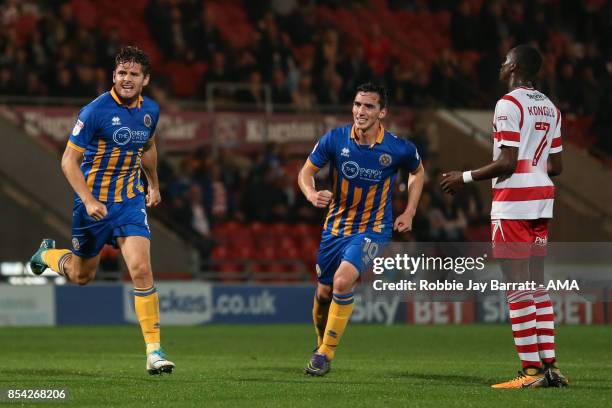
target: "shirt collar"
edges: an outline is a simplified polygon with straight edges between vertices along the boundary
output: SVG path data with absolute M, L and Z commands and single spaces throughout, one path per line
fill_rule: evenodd
M 125 106 L 122 102 L 119 97 L 116 93 L 114 89 L 114 87 L 112 87 L 110 91 L 111 96 L 118 105 Z M 140 95 L 139 94 L 137 107 L 140 109 L 143 101 L 143 97 Z
M 382 124 L 380 124 L 380 126 L 379 131 L 374 144 L 371 145 L 370 146 L 371 149 L 374 145 L 375 144 L 381 144 L 384 138 L 384 134 L 385 130 Z M 356 131 L 354 125 L 353 125 L 351 129 L 351 132 L 350 137 L 356 141 L 357 141 Z

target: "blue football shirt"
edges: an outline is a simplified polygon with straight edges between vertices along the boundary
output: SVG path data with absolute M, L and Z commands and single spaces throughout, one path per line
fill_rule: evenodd
M 308 163 L 316 169 L 323 168 L 329 161 L 333 185 L 332 189 L 333 197 L 324 224 L 324 230 L 335 236 L 350 236 L 358 233 L 373 232 L 391 236 L 393 227 L 391 196 L 398 169 L 402 167 L 413 173 L 421 162 L 416 147 L 409 141 L 399 138 L 381 127 L 374 144 L 370 146 L 358 144 L 353 126 L 349 124 L 342 127 L 332 129 L 321 138 L 309 156 Z
M 137 108 L 129 108 L 122 104 L 113 88 L 100 96 L 81 109 L 78 118 L 68 142 L 68 147 L 84 154 L 81 166 L 88 188 L 96 199 L 102 202 L 120 202 L 143 194 L 144 190 L 140 176 L 141 162 L 144 145 L 153 135 L 159 119 L 159 106 L 152 100 L 146 97 L 140 97 Z M 74 200 L 79 200 L 77 195 Z

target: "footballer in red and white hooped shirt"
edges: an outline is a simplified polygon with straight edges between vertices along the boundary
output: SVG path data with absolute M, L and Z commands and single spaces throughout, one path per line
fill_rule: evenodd
M 443 174 L 441 185 L 444 191 L 452 194 L 465 184 L 475 181 L 492 179 L 492 207 L 491 211 L 493 254 L 500 262 L 504 275 L 522 280 L 535 276 L 540 279 L 543 275 L 543 257 L 546 253 L 546 245 L 548 238 L 548 221 L 553 217 L 554 185 L 550 177 L 559 175 L 562 171 L 561 114 L 548 97 L 534 88 L 533 84 L 542 64 L 542 57 L 536 49 L 529 45 L 519 45 L 508 52 L 500 71 L 500 80 L 508 85 L 509 92 L 497 102 L 493 122 L 493 161 L 478 169 L 464 172 L 452 171 Z M 568 381 L 560 371 L 556 363 L 554 336 L 554 315 L 553 306 L 547 290 L 539 288 L 535 290 L 510 291 L 506 292 L 515 344 L 522 366 L 518 376 L 510 381 L 492 385 L 493 388 L 535 388 L 549 386 L 568 386 Z

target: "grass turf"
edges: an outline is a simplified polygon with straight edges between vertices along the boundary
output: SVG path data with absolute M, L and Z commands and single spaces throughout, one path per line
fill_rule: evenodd
M 175 374 L 151 377 L 144 370 L 144 349 L 138 328 L 129 326 L 37 328 L 0 328 L 0 352 L 3 367 L 0 371 L 0 388 L 69 388 L 69 402 L 45 403 L 41 406 L 134 407 L 159 406 L 184 407 L 207 406 L 274 406 L 343 407 L 366 406 L 457 407 L 481 406 L 514 407 L 529 404 L 553 406 L 592 407 L 608 406 L 612 396 L 612 364 L 610 342 L 612 327 L 598 326 L 563 326 L 558 329 L 557 344 L 561 367 L 572 383 L 569 389 L 491 390 L 489 384 L 512 378 L 518 369 L 509 326 L 502 325 L 446 326 L 390 326 L 350 325 L 340 347 L 331 372 L 325 378 L 314 378 L 303 375 L 302 368 L 307 363 L 314 340 L 313 327 L 305 325 L 270 325 L 232 326 L 215 325 L 195 327 L 164 327 L 162 332 L 164 347 L 177 366 Z

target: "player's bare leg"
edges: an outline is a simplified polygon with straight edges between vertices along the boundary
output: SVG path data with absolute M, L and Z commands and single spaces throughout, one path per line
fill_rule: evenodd
M 534 294 L 534 298 L 536 309 L 536 325 L 538 344 L 538 350 L 542 361 L 544 365 L 544 370 L 548 381 L 548 385 L 554 387 L 565 387 L 569 385 L 569 380 L 563 375 L 558 366 L 556 361 L 555 338 L 554 313 L 553 306 L 548 290 L 542 287 L 537 289 Z M 544 256 L 531 256 L 529 264 L 529 268 L 532 280 L 539 284 L 544 284 Z
M 344 260 L 340 265 L 334 276 L 332 302 L 322 344 L 314 354 L 305 370 L 307 374 L 318 376 L 323 376 L 329 372 L 331 368 L 330 364 L 335 355 L 335 351 L 345 330 L 353 309 L 353 290 L 359 274 L 355 266 Z
M 71 282 L 81 285 L 85 285 L 93 280 L 95 277 L 100 258 L 100 254 L 94 257 L 88 258 L 83 258 L 73 254 L 63 266 L 65 277 Z
M 146 369 L 151 374 L 171 373 L 176 365 L 172 362 L 167 360 L 160 344 L 159 311 L 159 300 L 154 284 L 150 258 L 150 240 L 140 236 L 118 237 L 118 243 L 127 266 L 134 285 L 135 309 L 146 345 L 147 362 Z
M 92 281 L 95 277 L 96 272 L 100 257 L 99 255 L 89 258 L 82 258 L 76 255 L 67 249 L 55 249 L 55 242 L 51 239 L 43 239 L 42 244 L 30 260 L 30 267 L 33 273 L 37 275 L 41 274 L 48 268 L 64 277 L 69 281 L 80 285 L 84 285 Z

